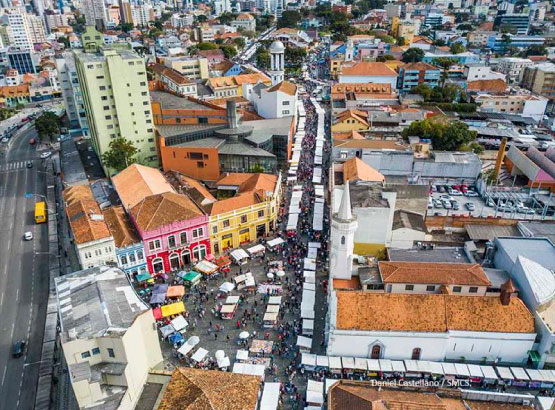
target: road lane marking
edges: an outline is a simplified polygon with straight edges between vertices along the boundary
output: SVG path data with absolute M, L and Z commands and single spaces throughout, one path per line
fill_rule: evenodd
M 4 385 L 6 375 L 7 369 L 7 365 L 5 365 L 3 373 L 2 381 L 2 385 Z
M 16 302 L 20 301 L 19 300 L 19 287 L 16 291 Z
M 1 305 L 3 304 L 4 292 L 3 290 L 2 293 L 0 297 L 0 305 Z

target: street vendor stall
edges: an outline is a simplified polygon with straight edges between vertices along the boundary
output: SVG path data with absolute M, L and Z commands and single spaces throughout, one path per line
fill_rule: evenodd
M 175 332 L 175 328 L 170 324 L 169 324 L 165 326 L 164 326 L 159 329 L 162 336 L 165 339 L 169 336 Z
M 380 372 L 382 373 L 382 377 L 387 379 L 388 378 L 394 377 L 392 361 L 387 359 L 379 359 Z
M 368 373 L 367 372 L 367 376 L 374 378 L 378 378 L 380 371 L 381 373 L 381 368 L 380 361 L 377 359 L 361 359 L 365 360 Z M 361 360 L 355 357 L 355 370 L 357 367 L 357 360 Z
M 150 274 L 148 273 L 143 273 L 136 276 L 135 279 L 137 282 L 138 283 L 142 283 L 146 281 L 147 281 L 152 278 Z
M 243 361 L 248 361 L 249 357 L 249 352 L 246 350 L 238 349 L 236 355 L 236 361 L 245 362 Z
M 192 336 L 178 349 L 178 353 L 182 354 L 183 356 L 187 356 L 195 347 L 200 341 L 199 337 L 197 336 Z
M 403 361 L 397 360 L 392 360 L 391 364 L 394 374 L 397 377 L 401 377 L 405 375 L 406 369 L 404 364 Z
M 186 286 L 191 288 L 195 286 L 200 282 L 201 278 L 201 274 L 198 272 L 192 271 L 188 271 L 190 272 L 181 272 L 177 275 L 182 278 Z
M 319 382 L 312 380 L 308 380 L 307 386 L 306 397 L 306 402 L 308 406 L 317 406 L 321 407 L 324 403 L 324 394 L 323 396 L 324 388 L 324 382 Z
M 247 263 L 249 256 L 246 251 L 240 248 L 233 251 L 232 251 L 230 255 L 236 264 L 241 265 Z
M 220 285 L 219 290 L 221 292 L 228 293 L 232 291 L 235 287 L 232 283 L 228 282 L 225 282 Z
M 338 375 L 342 374 L 342 364 L 341 357 L 332 356 L 328 356 L 329 369 L 331 373 Z
M 213 263 L 210 262 L 205 260 L 201 261 L 195 265 L 194 269 L 201 273 L 209 276 L 215 274 L 218 270 L 218 266 Z
M 297 342 L 296 344 L 299 348 L 300 353 L 301 352 L 310 352 L 310 351 L 312 347 L 312 339 L 307 337 L 301 336 L 299 335 L 297 338 Z
M 431 375 L 434 380 L 438 380 L 444 376 L 443 368 L 440 362 L 429 362 L 429 366 L 431 370 Z
M 260 401 L 260 405 L 259 410 L 277 410 L 279 406 L 280 396 L 280 389 L 281 383 L 273 383 L 265 382 L 264 385 L 262 396 Z
M 157 307 L 159 308 L 156 308 L 152 309 L 153 316 L 156 321 L 161 320 L 163 318 L 161 310 L 161 308 Z
M 308 282 L 303 284 L 303 291 L 306 290 L 312 291 L 314 292 L 316 290 L 315 283 L 308 283 Z
M 450 380 L 451 381 L 455 380 L 457 372 L 457 371 L 453 363 L 441 362 L 442 367 L 445 381 L 446 380 Z
M 252 259 L 253 258 L 259 256 L 264 256 L 266 248 L 262 245 L 260 244 L 258 244 L 254 246 L 247 249 L 247 251 L 250 255 Z
M 470 376 L 470 381 L 473 383 L 481 383 L 484 376 L 482 371 L 479 365 L 471 364 L 467 364 Z
M 318 253 L 318 249 L 316 248 L 308 248 L 307 257 L 309 258 L 313 258 L 313 259 L 317 258 Z
M 308 270 L 304 270 L 303 274 L 304 280 L 307 283 L 315 283 L 315 272 L 313 271 Z
M 178 302 L 167 305 L 161 307 L 161 312 L 163 317 L 170 317 L 181 313 L 185 311 L 185 306 L 182 300 Z
M 495 367 L 496 372 L 499 376 L 499 384 L 504 385 L 511 386 L 515 379 L 509 367 Z
M 267 311 L 264 315 L 263 320 L 263 327 L 267 329 L 269 328 L 273 328 L 277 326 L 278 320 L 278 313 L 268 312 Z
M 301 318 L 304 319 L 313 319 L 315 318 L 315 314 L 313 306 L 312 308 L 306 309 L 301 309 Z
M 233 366 L 233 373 L 243 374 L 257 376 L 264 380 L 265 370 L 265 366 L 263 365 L 252 364 L 235 362 Z
M 514 377 L 514 381 L 512 382 L 512 386 L 522 387 L 526 387 L 528 384 L 530 380 L 530 378 L 524 369 L 520 367 L 510 367 L 510 369 Z
M 267 247 L 271 250 L 272 250 L 276 247 L 285 243 L 285 241 L 281 238 L 279 237 L 268 241 L 266 244 Z
M 255 339 L 254 341 L 253 339 L 249 350 L 250 352 L 256 354 L 260 353 L 264 355 L 270 355 L 272 352 L 274 342 L 272 341 Z
M 498 380 L 498 378 L 493 367 L 488 365 L 480 365 L 481 369 L 484 376 L 483 382 L 486 384 L 493 385 L 497 384 Z
M 314 328 L 314 320 L 310 319 L 302 319 L 302 334 L 305 336 L 313 336 Z
M 186 329 L 188 325 L 188 323 L 185 318 L 181 315 L 177 315 L 171 322 L 171 324 L 177 332 L 185 332 Z
M 268 304 L 271 305 L 280 305 L 281 303 L 282 297 L 280 296 L 271 296 L 268 300 Z
M 354 365 L 353 370 L 357 373 L 363 375 L 365 374 L 367 370 L 369 370 L 367 366 L 367 359 L 355 357 L 354 360 Z
M 410 378 L 421 378 L 422 374 L 419 369 L 418 366 L 417 360 L 404 360 L 404 362 L 406 369 L 405 377 Z
M 153 293 L 149 301 L 150 305 L 154 305 L 161 304 L 165 303 L 166 297 L 165 293 Z
M 222 306 L 220 310 L 220 314 L 221 318 L 225 320 L 229 320 L 233 318 L 237 308 L 237 304 L 226 304 Z
M 227 368 L 230 367 L 230 361 L 229 357 L 224 357 L 222 358 L 218 358 L 216 359 L 217 361 L 218 368 L 222 369 L 222 370 Z
M 304 270 L 307 270 L 316 271 L 316 259 L 310 258 L 304 258 Z
M 341 359 L 343 370 L 343 374 L 348 377 L 352 376 L 353 374 L 354 362 L 354 358 L 350 357 L 346 357 L 342 356 Z
M 169 344 L 170 343 L 175 347 L 181 346 L 182 342 L 183 344 L 184 339 L 182 334 L 178 332 L 176 332 L 172 334 L 168 337 Z
M 204 360 L 208 353 L 208 352 L 206 349 L 202 348 L 198 348 L 198 350 L 193 354 L 194 355 L 190 358 L 194 361 L 198 363 Z
M 225 303 L 226 305 L 237 304 L 239 303 L 240 297 L 240 296 L 235 295 L 231 295 L 226 298 Z
M 305 369 L 307 371 L 314 371 L 316 367 L 316 356 L 315 354 L 307 353 L 302 353 L 301 358 L 301 364 Z
M 176 285 L 168 287 L 166 294 L 167 298 L 181 298 L 185 295 L 185 290 L 184 286 L 180 285 Z
M 219 269 L 224 269 L 229 267 L 232 263 L 231 259 L 227 256 L 221 256 L 215 260 L 215 262 Z

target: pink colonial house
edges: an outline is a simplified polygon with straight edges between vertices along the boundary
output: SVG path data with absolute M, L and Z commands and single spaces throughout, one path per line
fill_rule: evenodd
M 152 274 L 157 273 L 174 271 L 201 259 L 210 252 L 210 242 L 208 224 L 208 216 L 188 196 L 170 192 L 166 192 L 146 197 L 131 208 L 129 214 L 143 242 L 148 269 Z

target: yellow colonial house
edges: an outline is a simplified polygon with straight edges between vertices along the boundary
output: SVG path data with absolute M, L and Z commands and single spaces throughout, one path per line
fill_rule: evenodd
M 281 175 L 274 175 L 259 173 L 229 173 L 221 178 L 216 184 L 218 191 L 218 201 L 204 207 L 209 216 L 209 227 L 212 252 L 218 254 L 227 249 L 239 247 L 243 244 L 257 240 L 258 238 L 275 229 L 281 194 Z
M 206 86 L 212 91 L 215 97 L 220 98 L 242 96 L 243 94 L 243 85 L 247 84 L 256 85 L 257 83 L 261 83 L 271 86 L 271 79 L 262 73 L 255 72 L 257 73 L 246 74 L 242 74 L 234 76 L 209 78 L 206 82 Z
M 332 132 L 345 132 L 365 130 L 368 129 L 369 124 L 367 120 L 367 115 L 365 111 L 353 110 L 349 109 L 344 111 L 343 111 L 337 115 L 331 127 Z

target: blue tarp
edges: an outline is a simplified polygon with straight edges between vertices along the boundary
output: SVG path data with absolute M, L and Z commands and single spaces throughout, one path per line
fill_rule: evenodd
M 164 293 L 156 293 L 151 296 L 150 303 L 151 305 L 158 304 L 162 304 L 164 303 L 166 298 L 166 294 Z
M 184 339 L 181 333 L 174 333 L 170 335 L 168 339 L 172 344 L 179 344 L 179 343 L 184 341 Z
M 162 294 L 165 296 L 167 292 L 167 290 L 169 286 L 168 284 L 155 284 L 153 288 L 152 293 L 153 295 L 158 294 Z

